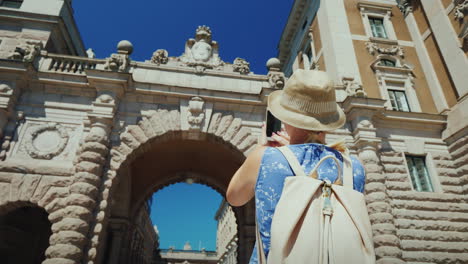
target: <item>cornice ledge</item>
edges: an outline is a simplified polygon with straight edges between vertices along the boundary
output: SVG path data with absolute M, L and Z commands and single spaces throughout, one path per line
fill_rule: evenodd
M 379 3 L 375 2 L 362 0 L 357 3 L 357 6 L 360 10 L 361 8 L 376 9 L 386 11 L 391 11 L 392 9 L 395 5 L 391 4 L 382 3 L 378 2 Z
M 13 72 L 22 73 L 27 72 L 30 68 L 28 65 L 21 61 L 12 60 L 8 59 L 0 59 L 0 69 L 3 73 L 5 71 L 9 72 Z
M 346 114 L 354 110 L 360 109 L 367 110 L 381 111 L 385 109 L 385 105 L 386 101 L 381 99 L 374 98 L 370 98 L 354 97 L 349 96 L 343 101 L 342 106 Z
M 124 72 L 107 71 L 101 70 L 87 69 L 88 70 L 85 70 L 86 74 L 86 78 L 91 82 L 108 82 L 118 84 L 127 83 L 131 78 L 132 73 Z
M 385 110 L 376 115 L 377 120 L 382 120 L 406 122 L 412 122 L 421 123 L 439 126 L 446 125 L 447 123 L 447 117 L 443 115 L 424 113 L 408 112 L 404 112 L 388 110 Z
M 68 163 L 62 162 L 52 164 L 51 161 L 45 160 L 28 160 L 20 159 L 22 160 L 14 159 L 9 160 L 0 162 L 0 172 L 7 172 L 29 174 L 38 174 L 56 176 L 72 176 L 75 172 L 74 166 L 70 162 L 69 166 Z
M 226 72 L 215 70 L 210 69 L 206 69 L 203 74 L 205 76 L 213 76 L 226 77 L 234 79 L 238 79 L 258 81 L 268 81 L 268 76 L 266 75 L 250 74 L 252 75 L 240 75 L 237 73 Z M 194 68 L 186 67 L 178 67 L 165 65 L 161 65 L 151 64 L 143 62 L 135 62 L 135 66 L 139 69 L 151 70 L 168 71 L 176 72 L 181 73 L 196 74 L 196 70 Z

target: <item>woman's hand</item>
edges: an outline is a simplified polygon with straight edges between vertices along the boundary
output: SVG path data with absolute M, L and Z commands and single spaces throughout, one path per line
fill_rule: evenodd
M 280 147 L 285 146 L 290 144 L 290 137 L 284 129 L 282 127 L 281 131 L 273 133 L 270 140 L 267 139 L 266 134 L 266 126 L 264 123 L 262 126 L 262 135 L 259 141 L 259 144 L 263 146 L 270 147 Z

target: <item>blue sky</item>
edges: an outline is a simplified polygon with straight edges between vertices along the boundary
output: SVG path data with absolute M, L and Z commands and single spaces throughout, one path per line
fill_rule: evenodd
M 151 216 L 154 224 L 157 225 L 160 234 L 160 248 L 168 248 L 173 246 L 177 249 L 182 249 L 186 241 L 189 241 L 193 250 L 198 250 L 201 242 L 201 247 L 207 250 L 216 250 L 216 233 L 217 225 L 214 216 L 223 198 L 219 193 L 207 186 L 199 184 L 194 184 L 178 183 L 164 188 L 153 195 L 153 200 Z
M 135 60 L 142 61 L 150 59 L 153 52 L 160 48 L 168 50 L 170 56 L 179 56 L 183 53 L 186 40 L 194 36 L 196 28 L 200 25 L 210 26 L 213 32 L 213 38 L 220 44 L 220 56 L 224 61 L 232 63 L 237 56 L 243 58 L 251 63 L 251 70 L 262 75 L 266 73 L 265 63 L 269 58 L 277 56 L 277 45 L 288 16 L 293 0 L 168 0 L 75 0 L 73 4 L 76 20 L 86 47 L 92 47 L 99 58 L 107 57 L 116 50 L 116 44 L 123 39 L 130 40 L 134 46 L 134 52 L 131 57 Z
M 270 58 L 277 56 L 277 46 L 294 0 L 140 0 L 74 0 L 73 4 L 76 20 L 86 48 L 93 48 L 98 58 L 104 58 L 115 52 L 117 43 L 125 38 L 134 44 L 134 52 L 131 56 L 133 60 L 142 61 L 149 60 L 156 49 L 167 49 L 170 56 L 179 56 L 183 53 L 186 40 L 194 37 L 196 28 L 200 25 L 206 25 L 212 28 L 213 39 L 218 42 L 221 59 L 232 63 L 237 56 L 250 62 L 252 71 L 259 74 L 266 74 L 265 62 Z M 154 195 L 152 219 L 159 227 L 161 248 L 172 246 L 180 249 L 186 241 L 190 241 L 194 249 L 198 249 L 199 240 L 204 248 L 211 250 L 215 250 L 216 229 L 215 214 L 222 197 L 207 186 L 179 184 L 167 187 Z

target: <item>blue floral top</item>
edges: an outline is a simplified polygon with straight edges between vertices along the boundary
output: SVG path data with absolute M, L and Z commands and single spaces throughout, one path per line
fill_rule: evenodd
M 280 151 L 275 148 L 267 148 L 264 153 L 257 180 L 255 190 L 255 198 L 257 219 L 264 250 L 267 257 L 270 249 L 270 233 L 272 218 L 274 214 L 276 206 L 281 196 L 285 178 L 294 174 L 287 161 Z M 336 150 L 320 144 L 303 144 L 299 145 L 290 145 L 289 147 L 295 155 L 307 175 L 311 172 L 320 159 L 328 155 L 335 155 L 339 161 L 343 161 L 341 154 Z M 355 157 L 351 157 L 353 169 L 354 189 L 360 192 L 364 192 L 365 176 L 365 172 L 363 166 Z M 333 183 L 336 179 L 338 174 L 336 165 L 334 161 L 329 159 L 323 162 L 318 169 L 318 178 L 322 180 L 327 179 Z M 257 253 L 257 246 L 256 244 L 250 260 L 250 264 L 258 264 Z

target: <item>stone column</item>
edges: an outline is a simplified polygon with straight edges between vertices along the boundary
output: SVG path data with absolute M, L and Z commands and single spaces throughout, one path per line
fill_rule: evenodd
M 386 192 L 385 176 L 378 153 L 378 149 L 380 144 L 380 140 L 376 135 L 376 130 L 373 125 L 365 116 L 357 125 L 356 129 L 354 130 L 355 144 L 357 148 L 359 157 L 363 164 L 366 171 L 366 177 L 365 194 L 367 206 L 373 230 L 373 237 L 376 255 L 377 259 L 377 263 L 404 263 L 401 258 L 402 256 L 399 239 L 396 234 L 396 228 L 394 222 L 394 218 L 391 211 L 391 206 L 388 202 L 389 198 Z
M 459 96 L 461 98 L 468 93 L 468 61 L 466 56 L 460 46 L 460 42 L 458 38 L 458 34 L 456 33 L 442 4 L 442 1 L 438 0 L 422 0 L 420 2 L 424 10 L 437 43 L 443 58 Z
M 106 164 L 106 159 L 109 152 L 108 145 L 110 132 L 112 127 L 116 106 L 115 92 L 103 91 L 105 92 L 98 92 L 99 95 L 93 105 L 93 111 L 88 115 L 90 130 L 79 149 L 75 163 L 75 167 L 76 173 L 73 178 L 69 195 L 62 202 L 63 208 L 51 214 L 49 218 L 53 224 L 52 227 L 53 234 L 50 240 L 50 245 L 46 252 L 47 259 L 42 263 L 47 264 L 74 264 L 81 263 L 84 258 L 84 251 L 88 243 L 88 236 L 92 237 L 93 232 L 100 227 L 92 225 L 94 213 L 101 184 L 101 178 L 104 164 Z
M 16 82 L 11 82 L 5 83 L 0 83 L 0 139 L 2 139 L 1 143 L 0 152 L 0 161 L 6 159 L 6 154 L 10 148 L 10 143 L 14 136 L 14 133 L 17 126 L 18 121 L 23 118 L 23 113 L 19 112 L 15 114 L 14 108 L 16 104 L 16 100 L 19 94 Z

